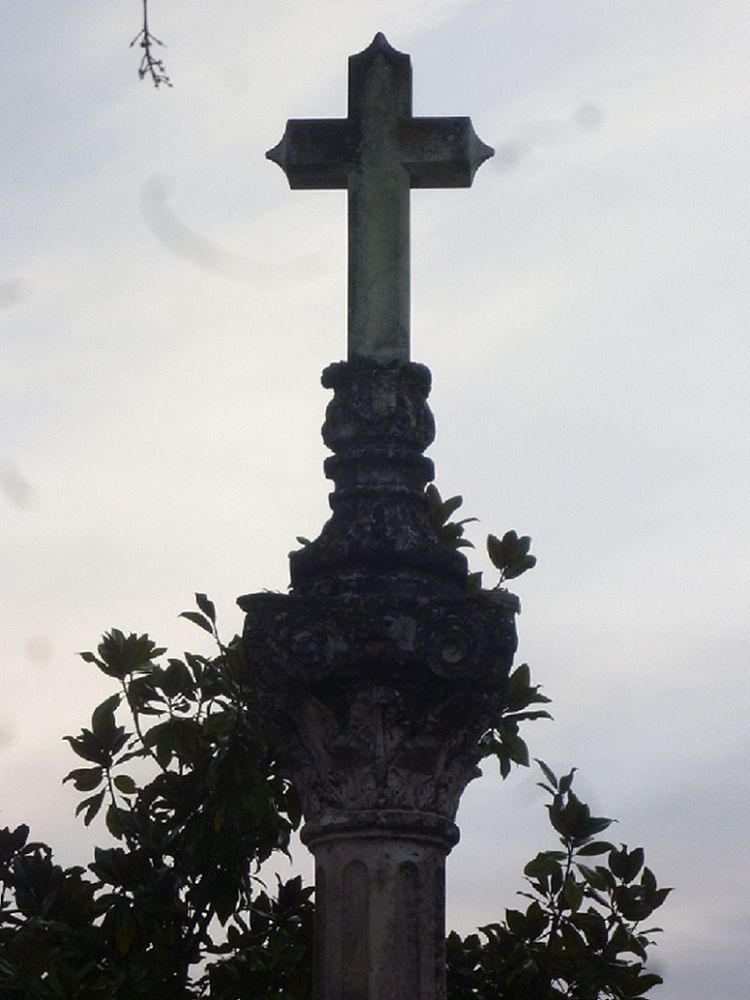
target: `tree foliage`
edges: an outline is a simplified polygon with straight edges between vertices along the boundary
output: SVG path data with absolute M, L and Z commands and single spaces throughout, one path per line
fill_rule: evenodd
M 66 739 L 79 761 L 66 778 L 82 796 L 76 811 L 87 825 L 103 817 L 111 845 L 96 848 L 88 868 L 58 866 L 48 846 L 30 840 L 27 826 L 0 830 L 0 995 L 6 1000 L 125 1000 L 209 998 L 216 1000 L 310 1000 L 313 892 L 296 876 L 269 886 L 261 880 L 260 866 L 279 852 L 287 853 L 291 834 L 301 821 L 296 791 L 277 770 L 277 755 L 250 709 L 251 672 L 237 636 L 225 646 L 217 636 L 215 607 L 205 595 L 197 594 L 197 609 L 182 614 L 214 637 L 219 649 L 213 657 L 190 653 L 172 659 L 146 635 L 111 630 L 84 659 L 114 681 L 118 689 L 93 710 L 89 727 Z M 447 938 L 450 1000 L 499 1000 L 504 997 L 634 998 L 643 996 L 660 978 L 644 971 L 652 931 L 639 928 L 666 896 L 644 864 L 643 852 L 595 839 L 612 821 L 594 816 L 572 791 L 573 772 L 559 779 L 542 763 L 550 820 L 563 848 L 540 853 L 525 867 L 527 909 L 505 911 L 505 918 L 463 939 L 454 933 Z M 513 763 L 528 765 L 528 750 L 517 732 L 520 722 L 548 714 L 529 707 L 547 700 L 532 683 L 527 665 L 513 672 L 506 713 L 483 739 L 482 752 L 497 757 L 504 776 Z
M 450 519 L 463 504 L 463 497 L 459 494 L 444 500 L 435 484 L 429 484 L 425 492 L 428 508 L 428 519 L 438 541 L 450 549 L 473 548 L 475 544 L 465 537 L 465 525 L 479 520 L 475 517 L 469 517 L 454 521 Z M 530 554 L 531 536 L 520 536 L 513 530 L 508 530 L 501 539 L 493 534 L 488 535 L 486 541 L 487 552 L 494 567 L 499 570 L 500 576 L 494 589 L 500 589 L 506 581 L 517 578 L 535 566 L 537 562 L 536 556 Z M 482 572 L 469 573 L 468 586 L 470 591 L 475 592 L 482 588 Z
M 545 762 L 537 761 L 546 779 L 541 785 L 549 795 L 548 816 L 563 849 L 540 851 L 523 869 L 527 888 L 519 894 L 529 901 L 524 909 L 505 909 L 505 920 L 485 926 L 463 939 L 453 932 L 447 939 L 449 997 L 453 1000 L 501 1000 L 522 997 L 526 1000 L 548 1000 L 570 998 L 577 1000 L 623 1000 L 644 997 L 652 987 L 661 983 L 661 976 L 646 971 L 647 950 L 659 928 L 641 926 L 664 901 L 670 889 L 658 888 L 654 874 L 645 865 L 643 848 L 630 849 L 596 838 L 614 822 L 608 818 L 595 816 L 571 789 L 575 768 L 559 780 Z

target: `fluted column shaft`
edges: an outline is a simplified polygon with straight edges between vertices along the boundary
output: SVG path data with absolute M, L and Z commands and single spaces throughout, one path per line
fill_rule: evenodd
M 374 817 L 353 817 L 348 821 L 307 827 L 302 836 L 316 858 L 316 1000 L 445 1000 L 445 857 L 458 836 L 456 828 L 435 818 L 383 812 Z

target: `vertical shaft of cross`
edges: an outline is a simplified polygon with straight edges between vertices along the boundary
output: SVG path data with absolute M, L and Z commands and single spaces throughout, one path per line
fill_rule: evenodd
M 349 237 L 347 355 L 349 360 L 374 357 L 382 361 L 408 361 L 410 352 L 410 272 L 409 219 L 410 213 L 408 179 L 393 176 L 386 185 L 366 175 L 353 175 L 348 192 L 348 231 Z M 388 220 L 383 219 L 379 226 L 366 228 L 359 225 L 362 216 L 375 212 L 387 197 L 393 209 Z
M 349 360 L 365 357 L 408 362 L 410 342 L 410 177 L 402 162 L 399 125 L 411 118 L 411 66 L 408 57 L 391 49 L 383 35 L 378 35 L 370 50 L 351 58 L 349 80 L 349 117 L 359 137 L 357 168 L 348 174 L 348 316 L 347 347 Z

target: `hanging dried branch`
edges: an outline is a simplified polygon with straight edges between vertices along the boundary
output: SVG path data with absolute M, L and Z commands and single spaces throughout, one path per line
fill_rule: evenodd
M 173 87 L 169 77 L 165 70 L 163 60 L 155 56 L 154 51 L 155 46 L 166 47 L 163 42 L 150 32 L 148 20 L 148 0 L 142 0 L 142 28 L 132 41 L 130 47 L 138 44 L 142 51 L 142 57 L 138 72 L 141 79 L 150 76 L 154 85 L 157 89 L 162 84 Z

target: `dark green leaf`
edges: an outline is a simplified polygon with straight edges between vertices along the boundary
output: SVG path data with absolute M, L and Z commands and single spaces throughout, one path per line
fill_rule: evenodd
M 78 737 L 66 736 L 62 738 L 69 743 L 75 754 L 84 760 L 94 763 L 103 764 L 107 763 L 107 756 L 102 750 L 98 742 L 90 730 L 84 729 Z
M 12 831 L 7 827 L 0 830 L 0 863 L 3 864 L 10 860 L 15 854 L 23 849 L 26 844 L 30 832 L 29 827 L 25 824 L 21 824 Z
M 509 563 L 506 567 L 504 573 L 505 579 L 514 579 L 531 569 L 537 564 L 537 558 L 532 555 L 524 555 Z
M 115 787 L 124 794 L 129 795 L 133 794 L 137 791 L 137 786 L 133 778 L 125 774 L 120 774 L 115 777 L 113 781 Z
M 456 495 L 442 502 L 440 509 L 440 515 L 444 523 L 447 522 L 448 518 L 463 504 L 463 497 L 459 495 Z
M 90 797 L 81 801 L 76 809 L 75 814 L 78 815 L 82 812 L 84 813 L 83 822 L 88 827 L 99 811 L 103 803 L 106 789 L 102 789 L 101 791 Z
M 105 822 L 108 829 L 114 838 L 120 840 L 123 836 L 123 829 L 120 820 L 120 815 L 122 811 L 115 804 L 110 804 L 105 815 Z
M 192 688 L 192 678 L 186 665 L 178 659 L 170 659 L 167 667 L 159 676 L 158 685 L 168 698 L 174 698 L 179 695 L 189 692 Z
M 639 868 L 643 864 L 644 854 L 642 848 L 637 848 L 628 856 L 625 865 L 625 870 L 623 876 L 623 880 L 628 882 L 632 880 L 628 875 L 637 862 Z M 656 891 L 657 883 L 653 873 L 647 866 L 643 871 L 641 879 L 641 884 L 646 892 L 650 894 Z
M 89 651 L 85 651 L 78 654 L 85 662 L 89 663 L 93 663 L 101 667 L 101 662 L 95 655 L 95 654 Z
M 526 919 L 524 914 L 516 910 L 506 909 L 506 922 L 508 927 L 512 933 L 522 937 L 525 933 L 526 927 Z
M 609 887 L 607 879 L 601 871 L 586 866 L 580 863 L 577 866 L 587 884 L 599 891 L 606 891 Z
M 103 778 L 104 774 L 102 767 L 98 766 L 99 767 L 74 769 L 63 779 L 63 783 L 71 780 L 77 790 L 85 792 L 92 791 L 100 784 Z
M 610 852 L 608 860 L 609 866 L 613 874 L 618 878 L 622 879 L 624 875 L 628 851 L 624 844 L 621 850 L 614 849 Z
M 502 544 L 499 538 L 493 534 L 489 534 L 486 541 L 488 555 L 493 565 L 498 569 L 502 570 L 505 565 L 505 561 Z
M 436 508 L 442 506 L 442 498 L 436 486 L 432 483 L 425 488 L 425 495 L 428 501 L 430 508 Z
M 584 932 L 588 945 L 597 950 L 601 950 L 606 946 L 608 938 L 608 932 L 606 923 L 604 917 L 599 913 L 593 910 L 584 913 L 580 912 L 576 913 L 571 917 L 571 921 Z
M 133 908 L 129 907 L 122 907 L 118 913 L 118 918 L 115 936 L 115 942 L 118 953 L 121 957 L 125 957 L 131 948 L 136 936 L 136 926 L 132 909 Z
M 198 612 L 189 611 L 185 611 L 180 613 L 179 617 L 182 617 L 197 625 L 213 636 L 213 628 L 210 621 Z
M 518 538 L 517 533 L 513 530 L 509 530 L 504 535 L 500 543 L 502 548 L 505 563 L 508 563 L 517 554 Z
M 118 693 L 109 697 L 96 707 L 92 715 L 92 731 L 94 736 L 103 748 L 107 748 L 111 745 L 115 731 L 115 720 L 114 713 L 120 702 L 122 696 Z
M 544 774 L 547 780 L 554 788 L 558 788 L 558 781 L 553 771 L 541 760 L 537 758 L 533 758 Z
M 576 856 L 594 856 L 609 852 L 613 850 L 613 846 L 611 843 L 603 841 L 593 841 L 576 850 Z
M 216 613 L 214 603 L 203 593 L 196 593 L 195 596 L 196 603 L 199 608 L 214 625 L 216 621 Z
M 550 794 L 554 797 L 557 793 L 553 788 L 545 783 L 541 782 L 537 782 L 537 787 L 541 788 Z
M 559 782 L 559 789 L 560 793 L 565 794 L 570 790 L 575 772 L 577 768 L 573 767 L 569 773 L 561 778 Z
M 626 856 L 623 868 L 623 880 L 627 883 L 632 882 L 637 876 L 644 864 L 644 852 L 642 848 L 636 848 Z
M 560 870 L 561 861 L 565 858 L 564 852 L 549 851 L 547 852 L 541 852 L 524 867 L 524 874 L 528 877 L 534 879 L 544 878 L 551 875 Z
M 633 997 L 643 997 L 648 990 L 655 986 L 660 985 L 663 983 L 662 977 L 656 974 L 650 973 L 644 973 L 638 977 L 636 985 L 638 990 L 637 994 L 632 994 Z
M 474 548 L 474 543 L 467 539 L 461 538 L 454 541 L 454 546 L 456 549 L 466 547 L 470 548 Z
M 577 839 L 587 839 L 601 832 L 611 826 L 615 821 L 611 819 L 602 817 L 590 817 L 581 823 L 580 830 L 577 834 Z
M 523 739 L 510 731 L 501 731 L 501 738 L 509 756 L 512 761 L 522 766 L 528 767 L 530 763 L 528 749 L 527 745 Z
M 525 708 L 530 704 L 531 684 L 530 668 L 527 663 L 522 663 L 511 673 L 508 682 L 506 702 L 506 711 L 511 712 Z
M 563 885 L 563 897 L 572 911 L 577 911 L 580 907 L 583 900 L 583 891 L 580 886 L 570 873 L 566 878 Z
M 504 717 L 511 721 L 517 722 L 541 719 L 553 719 L 552 715 L 545 710 L 538 710 L 540 711 L 520 712 L 515 712 Z

